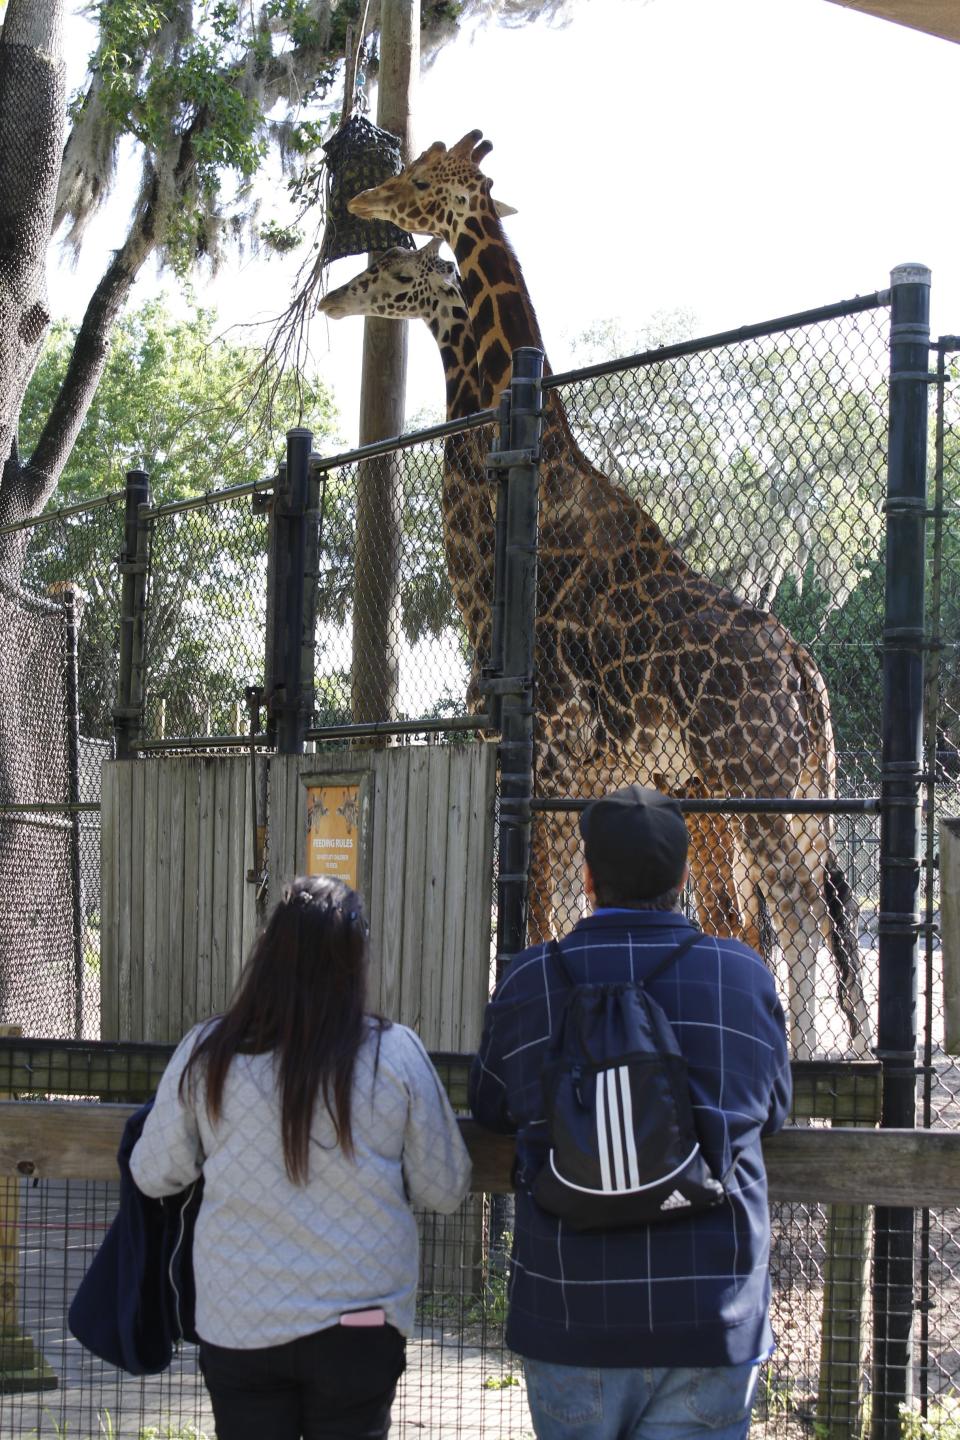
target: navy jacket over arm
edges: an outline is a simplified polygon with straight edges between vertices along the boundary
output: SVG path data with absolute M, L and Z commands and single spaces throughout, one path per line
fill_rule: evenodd
M 192 1249 L 193 1230 L 202 1195 L 202 1178 L 182 1193 L 158 1200 L 141 1193 L 130 1175 L 129 1158 L 153 1104 L 150 1100 L 126 1121 L 117 1158 L 120 1171 L 120 1202 L 118 1212 L 76 1292 L 67 1316 L 70 1331 L 90 1352 L 133 1375 L 157 1374 L 170 1364 L 175 1346 L 183 1339 L 195 1342 Z
M 758 954 L 740 942 L 705 936 L 649 987 L 669 1018 L 688 1062 L 691 1097 L 703 1149 L 715 1174 L 727 1176 L 728 1198 L 713 1211 L 632 1230 L 575 1233 L 535 1204 L 529 1188 L 548 1151 L 540 1077 L 568 991 L 544 944 L 516 956 L 487 1008 L 481 1045 L 470 1076 L 470 1103 L 476 1120 L 487 1128 L 517 1135 L 516 1204 L 506 1343 L 521 1355 L 550 1362 L 605 1367 L 716 1366 L 753 1362 L 770 1351 L 768 1256 L 770 1235 L 766 1182 L 760 1140 L 783 1125 L 792 1096 L 783 1014 L 772 978 Z M 679 913 L 606 910 L 583 919 L 561 943 L 569 968 L 579 983 L 640 980 L 690 932 L 690 923 Z

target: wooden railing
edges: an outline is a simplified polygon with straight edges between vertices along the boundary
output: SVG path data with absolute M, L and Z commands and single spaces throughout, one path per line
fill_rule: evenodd
M 845 1440 L 858 1429 L 860 1399 L 856 1381 L 866 1356 L 869 1332 L 866 1315 L 871 1239 L 870 1206 L 943 1209 L 960 1205 L 960 1132 L 878 1129 L 882 1078 L 877 1063 L 820 1061 L 795 1064 L 792 1124 L 763 1144 L 771 1201 L 826 1206 L 817 1416 L 825 1440 Z M 7 1231 L 7 1257 L 0 1270 L 16 1276 L 17 1179 L 116 1180 L 116 1156 L 126 1118 L 155 1089 L 173 1047 L 20 1040 L 0 1037 L 0 1093 L 19 1097 L 0 1100 L 0 1213 L 0 1229 Z M 473 1161 L 472 1189 L 479 1193 L 509 1192 L 515 1145 L 512 1138 L 490 1134 L 465 1117 L 459 1121 Z M 465 1111 L 470 1055 L 438 1054 L 432 1057 L 457 1111 Z M 0 1316 L 0 1383 L 25 1342 Z M 47 1383 L 38 1367 L 34 1384 Z
M 771 1201 L 942 1208 L 960 1205 L 960 1132 L 881 1130 L 848 1127 L 790 1128 L 763 1142 Z M 116 1155 L 124 1123 L 136 1107 L 132 1105 L 0 1101 L 0 1178 L 115 1180 L 118 1176 Z M 485 1192 L 509 1192 L 514 1140 L 485 1131 L 468 1119 L 459 1121 L 474 1163 L 472 1189 Z

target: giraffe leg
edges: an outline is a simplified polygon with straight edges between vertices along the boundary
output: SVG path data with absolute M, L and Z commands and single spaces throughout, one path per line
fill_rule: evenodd
M 553 934 L 552 876 L 556 865 L 555 849 L 551 827 L 552 814 L 537 811 L 532 822 L 531 853 L 528 892 L 527 944 L 541 943 L 551 938 Z
M 744 816 L 744 830 L 750 848 L 753 877 L 765 896 L 776 941 L 786 966 L 787 1022 L 792 1053 L 796 1059 L 811 1059 L 817 1047 L 816 1022 L 816 984 L 818 951 L 826 939 L 826 907 L 803 858 L 797 854 L 789 821 L 785 816 Z
M 832 947 L 836 959 L 836 923 L 832 913 L 828 870 L 829 834 L 820 817 L 751 816 L 745 820 L 755 878 L 766 899 L 776 939 L 786 963 L 788 1022 L 792 1049 L 796 1059 L 811 1059 L 817 1047 L 817 965 L 821 948 Z M 869 1018 L 857 968 L 855 981 L 849 980 L 840 996 L 851 1034 L 850 1050 L 857 1056 L 869 1055 L 870 1033 Z
M 866 1058 L 870 1053 L 872 1030 L 862 982 L 856 907 L 852 893 L 831 849 L 832 823 L 829 817 L 803 816 L 795 815 L 790 820 L 796 850 L 810 874 L 822 917 L 822 928 L 834 963 L 837 998 L 849 1030 L 851 1050 L 855 1055 Z
M 535 814 L 532 830 L 530 874 L 528 892 L 528 945 L 559 937 L 581 918 L 583 911 L 583 854 L 579 831 L 579 817 L 576 813 L 540 811 Z
M 749 884 L 749 867 L 743 852 L 743 841 L 737 818 L 722 815 L 697 813 L 686 816 L 691 839 L 690 860 L 692 887 L 699 920 L 704 929 L 720 936 L 740 939 L 758 951 L 762 948 L 756 890 Z

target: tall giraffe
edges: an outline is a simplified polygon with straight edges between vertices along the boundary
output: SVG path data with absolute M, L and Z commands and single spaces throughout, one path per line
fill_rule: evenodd
M 537 633 L 539 742 L 538 775 L 542 793 L 591 792 L 626 772 L 663 790 L 717 796 L 830 796 L 835 789 L 835 755 L 826 687 L 811 657 L 775 619 L 694 571 L 661 533 L 652 518 L 589 463 L 576 446 L 557 393 L 551 392 L 545 414 L 541 469 L 541 535 Z M 450 149 L 438 141 L 396 176 L 349 202 L 360 217 L 388 219 L 407 230 L 444 239 L 457 258 L 474 328 L 485 405 L 508 382 L 511 352 L 522 344 L 543 347 L 539 327 L 518 263 L 506 239 L 480 164 L 493 146 L 474 130 Z M 840 992 L 856 1048 L 867 1045 L 869 1025 L 859 974 L 859 958 L 831 879 L 830 820 L 816 817 L 752 814 L 741 817 L 742 859 L 752 885 L 762 889 L 787 966 L 791 1035 L 795 1055 L 812 1053 L 817 949 L 827 939 L 835 952 Z M 551 844 L 542 827 L 533 844 Z
M 370 314 L 399 320 L 420 318 L 428 325 L 440 352 L 444 370 L 447 420 L 463 419 L 483 408 L 472 326 L 454 265 L 439 258 L 440 239 L 434 239 L 416 251 L 393 249 L 322 300 L 317 308 L 332 318 Z M 489 636 L 482 623 L 490 611 L 493 521 L 493 491 L 485 476 L 479 433 L 475 431 L 449 438 L 445 458 L 442 510 L 448 569 L 455 598 L 477 657 L 484 657 Z M 726 821 L 720 816 L 691 816 L 691 863 L 697 907 L 704 925 L 719 933 L 742 937 L 756 945 L 759 941 L 755 925 L 748 923 L 739 905 L 732 870 L 733 848 Z M 545 881 L 535 872 L 530 881 L 534 897 L 546 894 Z M 467 700 L 477 704 L 476 669 Z

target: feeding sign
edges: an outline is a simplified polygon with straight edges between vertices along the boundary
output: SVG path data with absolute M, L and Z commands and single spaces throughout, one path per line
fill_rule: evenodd
M 360 853 L 360 783 L 312 784 L 307 787 L 307 857 L 306 872 L 310 875 L 327 875 L 337 877 L 354 889 L 360 889 L 359 861 Z

